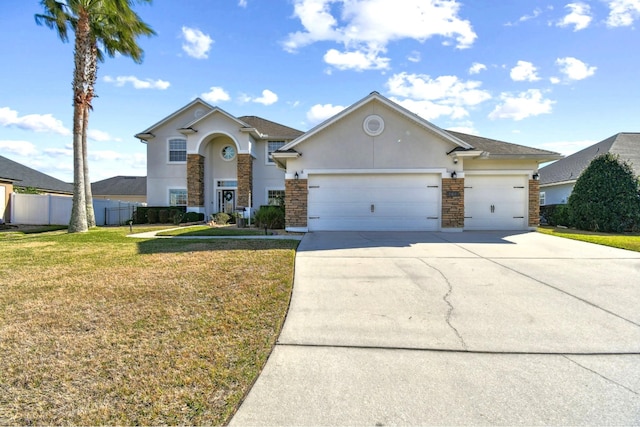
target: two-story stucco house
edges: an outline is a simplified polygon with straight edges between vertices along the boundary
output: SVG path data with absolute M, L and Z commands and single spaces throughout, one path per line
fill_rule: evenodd
M 135 136 L 147 143 L 148 163 L 147 195 L 149 205 L 185 205 L 188 210 L 209 214 L 245 207 L 255 207 L 272 203 L 284 194 L 286 206 L 286 228 L 292 231 L 344 230 L 420 230 L 443 231 L 482 230 L 526 230 L 539 225 L 539 187 L 537 179 L 539 164 L 561 158 L 558 153 L 450 131 L 445 131 L 379 94 L 374 92 L 336 115 L 305 133 L 256 117 L 235 117 L 198 99 Z
M 187 206 L 189 211 L 202 212 L 207 216 L 219 212 L 233 213 L 241 209 L 277 203 L 284 195 L 284 173 L 277 166 L 269 154 L 304 133 L 300 131 L 254 116 L 235 117 L 221 109 L 210 105 L 201 99 L 197 99 L 135 136 L 147 144 L 147 205 L 152 206 Z

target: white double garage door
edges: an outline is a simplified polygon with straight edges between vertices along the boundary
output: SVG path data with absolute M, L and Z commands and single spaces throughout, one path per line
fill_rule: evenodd
M 441 173 L 411 173 L 383 174 L 336 174 L 308 175 L 308 227 L 310 231 L 437 231 L 441 229 L 442 211 L 442 194 Z M 466 175 L 464 195 L 465 203 L 465 230 L 525 230 L 528 225 L 528 194 L 527 177 L 523 175 Z

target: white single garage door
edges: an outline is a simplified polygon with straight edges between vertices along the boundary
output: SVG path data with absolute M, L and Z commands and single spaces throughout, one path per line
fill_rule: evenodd
M 528 180 L 526 176 L 518 175 L 509 175 L 491 176 L 466 174 L 464 194 L 465 198 L 465 210 L 464 229 L 469 230 L 523 230 L 528 228 Z
M 310 231 L 389 231 L 396 230 L 427 231 L 438 230 L 440 225 L 440 204 L 441 180 L 439 174 L 364 174 L 362 175 L 310 175 L 308 181 L 308 227 Z

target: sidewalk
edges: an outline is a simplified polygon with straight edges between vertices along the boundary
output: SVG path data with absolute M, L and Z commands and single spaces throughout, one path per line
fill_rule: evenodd
M 185 229 L 189 227 L 175 227 L 173 228 L 165 229 L 148 232 L 138 233 L 128 235 L 127 237 L 136 238 L 147 238 L 170 239 L 226 239 L 249 240 L 302 240 L 304 235 L 258 235 L 236 236 L 158 236 L 157 233 L 179 229 Z

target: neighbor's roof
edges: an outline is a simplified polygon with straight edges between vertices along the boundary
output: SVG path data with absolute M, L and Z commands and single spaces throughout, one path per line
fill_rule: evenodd
M 618 154 L 622 160 L 629 161 L 634 169 L 636 175 L 640 175 L 640 133 L 619 133 L 602 141 L 544 167 L 539 170 L 541 185 L 576 181 L 579 176 L 595 157 L 607 153 Z
M 56 193 L 73 194 L 73 184 L 67 183 L 21 164 L 0 155 L 0 170 L 3 176 L 10 178 L 16 181 L 15 185 L 22 187 L 32 187 L 42 191 Z
M 146 176 L 117 176 L 92 183 L 92 192 L 94 195 L 101 196 L 117 195 L 124 196 L 146 196 L 147 190 L 146 183 L 147 179 Z
M 244 116 L 237 118 L 241 121 L 256 129 L 257 131 L 271 139 L 283 139 L 290 140 L 296 138 L 305 133 L 304 132 L 274 122 L 257 116 Z
M 491 157 L 498 157 L 502 156 L 509 157 L 527 157 L 531 156 L 538 157 L 548 157 L 549 161 L 563 157 L 558 153 L 540 149 L 482 137 L 451 131 L 445 131 L 472 146 L 474 150 L 485 152 Z M 456 151 L 464 151 L 461 148 Z

